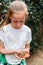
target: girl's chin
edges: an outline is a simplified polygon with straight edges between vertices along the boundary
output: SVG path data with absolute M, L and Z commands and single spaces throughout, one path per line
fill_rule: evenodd
M 13 28 L 17 29 L 21 29 L 21 26 L 20 28 L 16 27 Z
M 13 28 L 17 29 L 21 29 L 23 27 L 21 26 L 22 27 L 17 27 L 11 24 Z
M 23 26 L 19 27 L 13 27 L 16 29 L 21 29 L 22 27 Z

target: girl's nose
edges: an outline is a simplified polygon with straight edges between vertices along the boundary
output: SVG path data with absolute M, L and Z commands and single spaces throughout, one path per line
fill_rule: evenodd
M 20 23 L 18 21 L 17 26 L 20 27 Z
M 17 24 L 18 27 L 20 27 L 20 24 Z

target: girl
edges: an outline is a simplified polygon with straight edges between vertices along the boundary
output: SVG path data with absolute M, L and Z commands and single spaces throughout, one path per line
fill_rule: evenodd
M 4 63 L 9 65 L 10 63 L 12 65 L 25 65 L 25 63 L 23 64 L 22 61 L 23 60 L 25 60 L 25 58 L 31 56 L 29 55 L 30 47 L 30 43 L 32 39 L 31 34 L 31 29 L 27 26 L 25 25 L 25 21 L 28 15 L 28 10 L 26 4 L 22 1 L 14 1 L 10 4 L 7 16 L 8 20 L 7 18 L 7 23 L 10 23 L 6 25 L 2 28 L 4 29 L 0 31 L 0 54 L 4 54 L 5 55 L 6 63 Z M 3 64 L 3 65 L 4 65 L 5 64 Z

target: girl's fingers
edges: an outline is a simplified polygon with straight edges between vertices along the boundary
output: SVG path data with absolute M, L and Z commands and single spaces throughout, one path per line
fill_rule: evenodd
M 15 56 L 19 59 L 26 59 L 23 57 L 24 58 L 19 57 L 16 53 Z
M 23 49 L 24 52 L 28 52 L 29 54 L 29 49 Z
M 31 55 L 27 52 L 25 52 L 25 55 L 21 56 L 20 57 L 19 53 L 16 53 L 15 56 L 19 59 L 25 59 L 25 58 L 30 56 Z
M 26 54 L 25 57 L 29 57 L 30 55 L 31 54 Z
M 20 51 L 15 53 L 15 56 L 19 59 L 25 59 L 25 58 L 30 56 L 30 55 L 27 49 L 24 49 Z

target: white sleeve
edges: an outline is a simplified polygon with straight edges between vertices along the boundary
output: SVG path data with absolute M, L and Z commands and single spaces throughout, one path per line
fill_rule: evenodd
M 29 44 L 31 42 L 32 38 L 32 34 L 31 29 L 27 32 L 26 38 L 26 42 L 25 43 Z
M 1 29 L 0 31 L 0 41 L 1 39 L 4 43 L 4 33 Z

